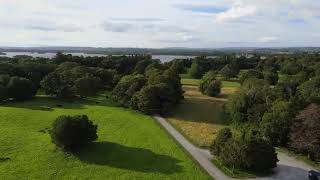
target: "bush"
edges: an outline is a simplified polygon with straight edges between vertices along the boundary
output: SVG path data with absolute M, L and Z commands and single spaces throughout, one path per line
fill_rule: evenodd
M 64 150 L 65 150 L 69 151 L 87 144 L 97 139 L 98 138 L 97 133 L 97 125 L 95 125 L 90 121 L 86 115 L 80 115 L 76 116 L 61 116 L 57 118 L 54 122 L 52 126 L 52 130 L 50 133 L 52 141 L 56 145 Z
M 243 134 L 239 137 L 233 137 L 229 128 L 220 130 L 216 139 L 213 143 L 211 147 L 211 151 L 224 165 L 232 168 L 236 168 L 241 169 L 258 172 L 264 172 L 276 167 L 277 161 L 278 163 L 277 155 L 274 148 L 266 141 L 250 131 L 248 131 L 250 135 Z
M 210 147 L 210 150 L 213 155 L 217 155 L 217 157 L 220 153 L 221 151 L 220 147 L 221 149 L 221 144 L 225 143 L 226 142 L 231 138 L 232 138 L 232 133 L 230 129 L 228 128 L 224 128 L 220 130 L 217 135 L 216 139 L 215 139 Z
M 221 81 L 217 80 L 216 80 L 215 76 L 215 72 L 211 71 L 209 71 L 203 76 L 200 83 L 199 90 L 204 94 L 210 96 L 218 96 L 220 94 L 221 90 L 221 85 L 222 85 Z

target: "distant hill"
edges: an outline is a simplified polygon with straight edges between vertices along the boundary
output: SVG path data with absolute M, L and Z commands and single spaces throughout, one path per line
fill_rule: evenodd
M 165 48 L 158 49 L 148 48 L 105 48 L 97 47 L 99 48 L 93 47 L 68 47 L 59 46 L 55 47 L 0 47 L 0 52 L 33 52 L 44 53 L 51 52 L 49 53 L 66 52 L 74 53 L 79 52 L 79 53 L 96 54 L 108 54 L 112 55 L 119 54 L 142 54 L 165 55 L 181 55 L 208 56 L 212 56 L 221 54 L 225 53 L 248 54 L 287 54 L 309 52 L 315 53 L 320 53 L 320 47 L 301 47 L 279 48 L 262 48 L 248 47 L 242 48 L 238 47 L 230 48 L 218 48 L 214 49 L 206 48 L 185 48 L 181 47 Z

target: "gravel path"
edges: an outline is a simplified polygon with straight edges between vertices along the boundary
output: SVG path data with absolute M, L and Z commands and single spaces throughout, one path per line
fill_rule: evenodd
M 234 180 L 234 178 L 228 177 L 221 172 L 218 168 L 214 166 L 212 162 L 211 163 L 212 156 L 208 150 L 198 148 L 192 144 L 163 118 L 159 116 L 154 116 L 158 123 L 181 145 L 198 163 L 210 176 L 217 180 Z M 274 169 L 274 174 L 268 177 L 260 177 L 254 179 L 265 180 L 308 180 L 307 174 L 308 175 L 308 170 L 315 169 L 310 166 L 283 153 L 278 152 L 278 159 L 280 160 L 278 163 L 278 167 Z

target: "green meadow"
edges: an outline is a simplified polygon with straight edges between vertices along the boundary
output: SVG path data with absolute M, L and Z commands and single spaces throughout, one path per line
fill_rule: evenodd
M 103 96 L 75 102 L 63 102 L 56 99 L 43 96 L 39 96 L 31 101 L 0 104 L 0 179 L 119 179 L 210 179 L 209 177 L 167 134 L 151 117 L 126 109 L 116 106 L 116 104 L 102 97 Z M 98 140 L 80 151 L 69 154 L 64 153 L 58 149 L 51 142 L 49 133 L 51 125 L 55 118 L 61 115 L 77 115 L 86 114 L 98 127 Z

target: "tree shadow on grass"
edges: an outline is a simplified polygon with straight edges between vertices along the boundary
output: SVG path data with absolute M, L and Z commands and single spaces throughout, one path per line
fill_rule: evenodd
M 19 108 L 35 110 L 44 111 L 52 111 L 55 109 L 86 109 L 86 105 L 104 106 L 115 107 L 119 107 L 119 105 L 112 101 L 107 99 L 101 98 L 100 99 L 96 98 L 92 98 L 88 97 L 89 98 L 81 99 L 65 100 L 53 97 L 47 96 L 37 96 L 31 100 L 21 101 L 8 101 L 0 104 L 0 106 L 4 107 L 8 107 Z
M 226 115 L 223 110 L 223 104 L 220 102 L 215 101 L 211 101 L 207 99 L 196 98 L 190 97 L 192 98 L 187 98 L 181 102 L 175 110 L 173 115 L 172 118 L 178 119 L 191 122 L 208 123 L 223 125 L 227 124 L 226 119 Z
M 166 155 L 162 155 L 156 154 L 148 149 L 129 147 L 114 143 L 108 142 L 95 142 L 79 152 L 74 153 L 81 161 L 86 163 L 107 166 L 135 171 L 144 172 L 170 174 L 181 172 L 182 168 L 179 164 L 180 160 L 174 158 Z
M 8 101 L 4 103 L 0 104 L 0 106 L 4 107 L 8 107 L 19 108 L 35 110 L 46 111 L 51 111 L 55 109 L 55 108 L 70 109 L 84 109 L 83 103 L 82 105 L 81 103 L 74 101 L 76 102 L 71 102 L 63 101 L 53 97 L 38 96 L 31 100 L 21 101 Z

